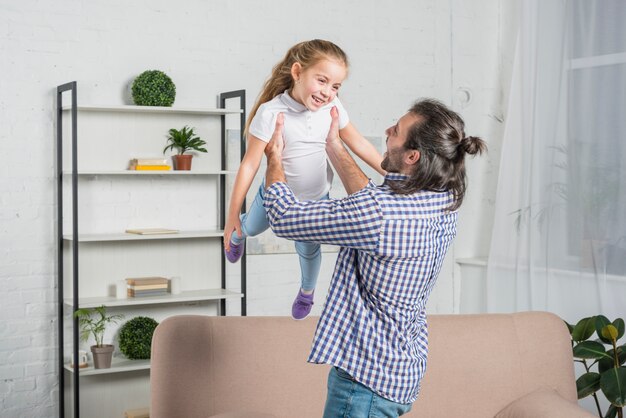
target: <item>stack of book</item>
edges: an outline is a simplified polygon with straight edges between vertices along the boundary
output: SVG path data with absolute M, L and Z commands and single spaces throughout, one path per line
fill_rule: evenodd
M 164 158 L 135 158 L 130 161 L 129 170 L 143 170 L 145 171 L 150 170 L 170 170 L 171 166 L 167 164 L 167 160 Z
M 127 285 L 127 293 L 128 297 L 133 297 L 156 296 L 168 294 L 168 279 L 161 277 L 144 277 L 142 278 L 130 278 L 126 279 Z

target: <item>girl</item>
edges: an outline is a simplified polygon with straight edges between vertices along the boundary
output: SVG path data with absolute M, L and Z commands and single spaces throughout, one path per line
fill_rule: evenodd
M 239 216 L 244 199 L 258 170 L 266 145 L 270 140 L 274 131 L 277 114 L 284 113 L 284 128 L 283 132 L 285 147 L 282 160 L 287 181 L 298 200 L 315 200 L 328 198 L 333 172 L 326 158 L 325 144 L 331 121 L 330 110 L 335 105 L 339 112 L 340 137 L 354 153 L 379 172 L 385 174 L 380 165 L 382 157 L 369 141 L 363 137 L 349 121 L 348 116 L 336 94 L 347 75 L 348 61 L 346 54 L 336 45 L 328 41 L 315 39 L 297 44 L 289 49 L 285 57 L 273 69 L 249 115 L 246 126 L 247 149 L 236 176 L 224 232 L 225 253 L 228 260 L 233 263 L 239 260 L 243 252 L 246 237 L 255 236 L 269 228 L 269 224 L 263 202 L 264 187 L 262 183 L 248 213 Z M 306 242 L 296 242 L 295 247 L 299 256 L 301 271 L 301 287 L 292 306 L 293 319 L 303 319 L 310 313 L 313 303 L 313 295 L 321 263 L 320 245 Z

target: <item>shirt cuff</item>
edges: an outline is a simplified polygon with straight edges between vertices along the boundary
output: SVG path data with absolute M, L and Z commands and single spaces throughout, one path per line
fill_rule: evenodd
M 269 222 L 271 226 L 282 217 L 284 213 L 297 199 L 288 185 L 284 182 L 276 182 L 266 189 L 264 193 L 264 207 L 266 208 Z
M 293 195 L 293 193 L 289 186 L 284 182 L 275 182 L 265 189 L 264 193 L 265 201 L 264 206 L 268 209 L 268 198 L 274 197 L 278 197 L 290 194 Z

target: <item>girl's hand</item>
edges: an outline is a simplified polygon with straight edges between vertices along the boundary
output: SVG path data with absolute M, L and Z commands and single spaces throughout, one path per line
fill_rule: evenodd
M 232 233 L 235 232 L 239 238 L 243 235 L 241 231 L 241 224 L 239 216 L 229 216 L 229 217 L 224 228 L 224 234 L 223 238 L 224 246 L 227 251 L 230 250 L 230 245 Z

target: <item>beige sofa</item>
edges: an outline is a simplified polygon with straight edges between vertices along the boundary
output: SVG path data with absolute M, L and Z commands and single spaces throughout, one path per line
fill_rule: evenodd
M 317 318 L 295 321 L 287 317 L 225 317 L 177 316 L 165 320 L 155 330 L 152 347 L 151 376 L 151 418 L 239 417 L 318 418 L 322 416 L 326 393 L 327 365 L 313 365 L 306 362 L 315 328 Z M 576 393 L 570 341 L 566 327 L 558 317 L 549 313 L 530 312 L 513 314 L 465 315 L 435 315 L 429 317 L 430 350 L 427 369 L 420 395 L 407 417 L 434 418 L 442 417 L 477 418 L 495 417 L 562 418 L 595 417 L 576 405 Z

